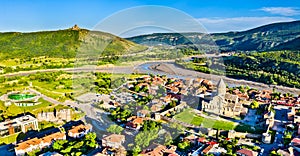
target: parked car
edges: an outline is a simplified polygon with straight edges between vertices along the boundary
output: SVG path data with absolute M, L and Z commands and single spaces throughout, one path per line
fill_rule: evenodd
M 264 151 L 264 148 L 261 148 L 260 153 L 260 155 L 262 155 Z

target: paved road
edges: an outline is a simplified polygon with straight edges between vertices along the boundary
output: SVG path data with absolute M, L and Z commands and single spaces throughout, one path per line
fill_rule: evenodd
M 275 115 L 275 122 L 273 128 L 272 126 L 272 130 L 275 130 L 276 132 L 275 138 L 273 143 L 271 144 L 264 144 L 260 145 L 260 147 L 265 149 L 264 150 L 263 156 L 265 156 L 269 155 L 269 153 L 274 147 L 275 149 L 279 148 L 279 144 L 283 144 L 283 134 L 285 130 L 285 125 L 288 120 L 287 116 L 288 108 L 289 107 L 281 106 L 275 106 L 274 108 L 276 112 Z
M 8 148 L 11 148 L 12 145 L 10 144 L 6 145 L 4 145 L 0 146 L 0 155 L 3 156 L 14 156 L 15 154 L 15 152 L 14 151 L 10 152 L 9 153 Z
M 29 91 L 30 91 L 40 96 L 45 100 L 51 103 L 56 104 L 60 104 L 62 103 L 56 100 L 41 93 L 34 89 L 30 88 L 29 87 Z
M 114 124 L 108 117 L 106 112 L 102 110 L 96 108 L 92 106 L 92 103 L 80 104 L 77 103 L 73 101 L 67 101 L 63 104 L 68 105 L 70 105 L 74 107 L 80 108 L 84 113 L 85 111 L 85 115 L 81 120 L 85 121 L 93 125 L 93 128 L 96 128 L 101 131 L 106 131 L 107 128 L 112 124 Z
M 243 120 L 240 121 L 243 123 L 245 123 L 252 126 L 255 126 L 257 121 L 257 117 L 258 117 L 256 114 L 256 110 L 252 109 L 249 109 L 248 113 L 247 114 Z

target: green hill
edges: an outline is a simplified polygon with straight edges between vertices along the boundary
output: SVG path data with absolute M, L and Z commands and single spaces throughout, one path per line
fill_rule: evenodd
M 296 21 L 292 22 L 288 22 L 276 23 L 263 26 L 249 30 L 240 32 L 216 33 L 211 34 L 191 33 L 157 33 L 146 35 L 144 35 L 128 38 L 127 39 L 137 43 L 149 45 L 154 45 L 163 44 L 175 46 L 180 46 L 184 45 L 187 46 L 196 45 L 199 47 L 214 47 L 219 49 L 222 51 L 259 51 L 282 50 L 295 50 L 300 49 L 299 39 L 300 35 L 300 21 Z
M 141 51 L 145 49 L 145 46 L 142 46 L 122 38 L 113 35 L 108 33 L 101 32 L 95 31 L 91 31 L 84 29 L 73 29 L 71 28 L 69 29 L 54 31 L 47 31 L 26 33 L 14 32 L 0 33 L 0 59 L 17 58 L 22 58 L 43 56 L 54 57 L 73 58 L 79 55 L 80 53 L 80 57 L 83 54 L 92 56 L 99 55 L 105 56 L 110 55 L 117 55 Z

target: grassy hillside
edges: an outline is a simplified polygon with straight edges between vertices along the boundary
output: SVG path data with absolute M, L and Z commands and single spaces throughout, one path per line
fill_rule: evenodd
M 96 55 L 117 55 L 140 51 L 145 49 L 145 47 L 132 42 L 107 33 L 100 32 L 90 31 L 83 29 L 75 30 L 69 29 L 65 29 L 67 30 L 49 31 L 27 33 L 13 32 L 4 33 L 0 33 L 0 59 L 2 60 L 12 58 L 23 58 L 45 56 L 49 57 L 64 58 L 73 58 L 77 56 L 77 54 L 86 54 L 87 52 L 91 55 L 95 56 Z

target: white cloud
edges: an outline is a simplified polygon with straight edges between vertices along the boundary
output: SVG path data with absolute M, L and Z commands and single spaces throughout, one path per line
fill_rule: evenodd
M 259 10 L 267 12 L 273 14 L 281 15 L 286 16 L 291 16 L 298 15 L 300 14 L 300 10 L 298 8 L 290 7 L 264 7 L 259 9 L 257 10 Z
M 198 18 L 197 20 L 206 28 L 209 33 L 218 32 L 238 31 L 241 31 L 246 30 L 271 23 L 282 22 L 294 21 L 295 19 L 288 17 L 237 17 L 233 18 Z

